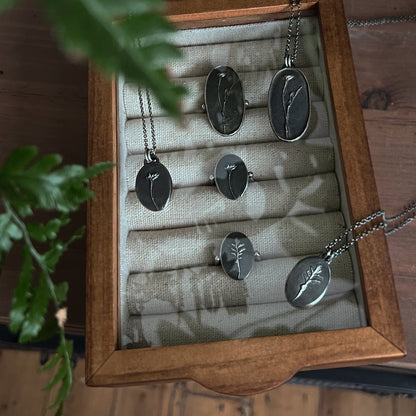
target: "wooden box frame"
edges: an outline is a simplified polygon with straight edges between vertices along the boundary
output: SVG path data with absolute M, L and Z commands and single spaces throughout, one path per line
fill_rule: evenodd
M 405 344 L 391 267 L 384 233 L 378 232 L 360 241 L 356 248 L 368 325 L 362 328 L 327 331 L 176 346 L 128 350 L 118 350 L 119 258 L 119 200 L 117 168 L 92 181 L 91 185 L 97 199 L 88 206 L 87 265 L 86 370 L 86 383 L 91 386 L 116 386 L 147 382 L 180 379 L 192 379 L 209 388 L 221 393 L 240 395 L 248 395 L 270 389 L 286 381 L 298 371 L 365 364 L 401 358 L 405 355 Z M 345 185 L 352 223 L 380 209 L 359 99 L 342 0 L 304 0 L 302 6 L 304 11 L 314 10 L 319 19 L 328 75 Z M 197 2 L 174 0 L 169 3 L 169 17 L 181 27 L 197 27 L 270 20 L 277 14 L 281 16 L 289 12 L 288 0 L 240 0 L 233 2 L 233 9 L 224 1 Z M 91 68 L 89 84 L 89 164 L 105 160 L 118 161 L 117 130 L 117 104 L 116 81 L 109 81 Z

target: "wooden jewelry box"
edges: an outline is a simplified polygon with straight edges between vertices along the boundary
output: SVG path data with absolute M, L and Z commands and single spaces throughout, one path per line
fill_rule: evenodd
M 168 207 L 163 212 L 147 212 L 135 199 L 134 178 L 143 163 L 142 134 L 137 89 L 120 78 L 110 81 L 91 69 L 89 85 L 89 163 L 111 159 L 118 167 L 92 182 L 96 198 L 88 207 L 87 306 L 86 335 L 86 383 L 94 387 L 190 378 L 220 393 L 246 395 L 264 391 L 283 383 L 300 370 L 368 364 L 400 358 L 405 355 L 404 339 L 384 232 L 374 232 L 333 262 L 333 278 L 323 302 L 309 309 L 295 309 L 284 300 L 284 282 L 291 267 L 303 256 L 319 252 L 348 226 L 380 210 L 355 77 L 342 0 L 303 0 L 297 66 L 303 70 L 311 86 L 312 112 L 307 134 L 295 143 L 283 143 L 274 136 L 267 118 L 267 93 L 273 74 L 282 66 L 290 4 L 283 0 L 235 1 L 232 8 L 217 0 L 208 2 L 170 1 L 169 16 L 181 29 L 173 39 L 184 52 L 184 59 L 168 68 L 177 82 L 185 83 L 190 93 L 184 100 L 184 122 L 181 127 L 168 120 L 153 100 L 158 155 L 172 173 L 174 190 Z M 228 138 L 214 132 L 201 108 L 205 76 L 217 65 L 229 65 L 239 73 L 249 105 L 240 131 Z M 220 241 L 231 230 L 246 233 L 263 257 L 244 282 L 230 280 L 213 261 Z M 239 201 L 226 201 L 207 180 L 221 154 L 235 153 L 244 158 L 256 180 Z

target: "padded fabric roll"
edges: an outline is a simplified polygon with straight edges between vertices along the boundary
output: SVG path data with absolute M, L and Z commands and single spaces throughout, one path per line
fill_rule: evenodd
M 225 275 L 220 266 L 205 266 L 161 272 L 132 274 L 128 277 L 127 286 L 127 304 L 130 315 L 164 314 L 204 309 L 216 309 L 214 308 L 265 304 L 281 302 L 287 302 L 285 295 L 285 285 L 287 276 L 295 265 L 303 257 L 286 257 L 256 262 L 250 275 L 245 280 L 239 281 L 234 280 Z M 354 289 L 353 273 L 350 255 L 339 256 L 331 265 L 332 279 L 326 297 L 338 296 Z
M 151 231 L 130 231 L 127 239 L 126 252 L 127 262 L 130 272 L 143 272 L 167 270 L 214 264 L 214 257 L 218 254 L 221 241 L 227 234 L 238 230 L 249 237 L 255 249 L 259 251 L 263 259 L 291 256 L 296 256 L 323 251 L 325 244 L 335 238 L 344 228 L 344 219 L 341 212 L 330 213 L 302 216 L 230 222 L 222 223 L 202 224 L 190 227 Z
M 181 125 L 170 119 L 163 117 L 153 119 L 156 131 L 158 152 L 178 151 L 186 149 L 227 146 L 232 145 L 268 143 L 272 142 L 279 143 L 270 126 L 267 108 L 247 109 L 245 118 L 239 131 L 231 136 L 221 136 L 211 128 L 205 114 L 189 114 L 184 116 Z M 311 110 L 311 118 L 307 132 L 307 138 L 325 137 L 329 136 L 328 120 L 325 103 L 320 101 L 312 103 Z M 128 153 L 144 154 L 141 119 L 131 119 L 126 122 L 125 129 L 125 139 Z
M 265 143 L 259 146 L 258 144 L 229 146 L 164 153 L 159 153 L 160 159 L 169 170 L 171 174 L 174 188 L 205 185 L 210 185 L 209 177 L 214 173 L 215 167 L 219 159 L 226 154 L 234 154 L 240 157 L 245 163 L 249 171 L 253 172 L 255 179 L 260 181 L 267 180 L 310 176 L 334 171 L 334 150 L 330 137 L 315 139 L 308 139 L 289 144 L 284 142 L 278 142 Z M 125 170 L 128 190 L 134 191 L 137 173 L 143 164 L 143 154 L 136 154 L 127 157 Z
M 152 104 L 157 150 L 157 155 L 170 172 L 174 187 L 171 200 L 162 212 L 150 212 L 140 205 L 134 192 L 137 173 L 144 163 L 143 130 L 137 87 L 120 79 L 118 83 L 120 158 L 119 164 L 120 190 L 120 348 L 172 345 L 360 327 L 366 324 L 354 251 L 345 253 L 331 263 L 333 277 L 325 298 L 311 309 L 295 309 L 285 300 L 284 287 L 288 273 L 300 258 L 322 252 L 325 246 L 345 230 L 345 218 L 348 214 L 342 182 L 342 171 L 336 151 L 336 136 L 318 21 L 317 17 L 303 17 L 296 64 L 304 73 L 310 85 L 311 115 L 307 133 L 299 141 L 288 143 L 277 140 L 270 125 L 268 110 L 268 93 L 272 78 L 282 66 L 288 26 L 287 20 L 179 31 L 171 37 L 182 50 L 184 59 L 170 63 L 168 70 L 175 83 L 185 85 L 189 92 L 182 100 L 183 115 L 178 123 L 171 121 L 152 96 Z M 202 108 L 206 78 L 209 72 L 218 65 L 232 66 L 241 79 L 245 99 L 249 101 L 240 129 L 232 136 L 224 136 L 213 130 Z M 235 281 L 225 274 L 214 259 L 226 234 L 237 231 L 246 234 L 261 257 L 245 281 Z M 208 181 L 219 159 L 226 154 L 235 154 L 242 159 L 255 178 L 239 201 L 228 200 Z M 150 121 L 147 116 L 147 129 L 150 134 Z
M 253 337 L 283 335 L 293 333 L 301 333 L 338 329 L 359 327 L 361 323 L 354 293 L 348 292 L 342 295 L 329 296 L 312 308 L 306 309 L 296 309 L 284 302 L 210 309 L 160 315 L 129 316 L 126 332 L 123 341 L 127 348 L 152 347 L 207 342 Z
M 280 69 L 277 65 L 274 69 L 267 71 L 245 72 L 238 72 L 243 88 L 245 98 L 248 102 L 249 108 L 267 107 L 268 93 L 271 81 L 274 75 Z M 183 86 L 187 89 L 187 93 L 181 101 L 181 109 L 184 114 L 194 113 L 198 113 L 202 112 L 202 105 L 204 102 L 204 91 L 207 75 L 212 68 L 206 67 L 206 75 L 198 77 L 180 78 L 175 80 L 175 83 Z M 127 118 L 137 118 L 141 117 L 141 112 L 139 103 L 138 90 L 136 85 L 130 83 L 126 83 L 123 88 L 124 104 Z M 320 67 L 316 67 L 301 68 L 309 83 L 312 101 L 322 101 L 323 97 L 323 77 Z M 166 112 L 160 108 L 157 100 L 152 97 L 152 112 L 154 116 L 165 116 Z M 145 109 L 145 116 L 148 116 L 147 106 Z
M 276 39 L 282 46 L 286 40 L 288 25 L 288 19 L 284 20 L 278 20 L 266 22 L 250 24 L 213 27 L 205 30 L 197 29 L 193 29 L 181 30 L 171 36 L 172 42 L 179 46 L 192 46 L 208 44 L 221 44 L 235 42 L 236 40 L 243 41 L 257 39 Z M 300 35 L 316 35 L 319 30 L 319 26 L 316 18 L 304 16 L 300 28 Z
M 284 59 L 284 48 L 281 43 L 280 39 L 269 38 L 265 39 L 242 41 L 237 41 L 228 44 L 210 45 L 201 45 L 181 47 L 182 59 L 174 62 L 169 66 L 170 73 L 176 78 L 193 76 L 203 76 L 207 74 L 206 68 L 215 67 L 219 65 L 227 65 L 242 72 L 250 72 L 276 68 L 277 63 L 283 63 Z M 315 35 L 306 35 L 300 37 L 297 59 L 296 63 L 298 67 L 304 67 L 315 66 L 319 64 L 319 56 L 317 53 L 317 39 Z
M 242 221 L 263 218 L 271 218 L 329 212 L 340 210 L 338 183 L 334 173 L 328 174 L 277 180 L 269 180 L 250 183 L 243 197 L 237 200 L 230 200 L 220 195 L 215 186 L 200 186 L 175 189 L 172 196 L 172 200 L 166 208 L 156 216 L 140 204 L 135 192 L 129 192 L 126 202 L 126 213 L 129 229 L 134 230 L 162 229 L 168 223 L 170 228 L 193 226 L 205 222 L 215 223 L 232 221 L 237 218 Z

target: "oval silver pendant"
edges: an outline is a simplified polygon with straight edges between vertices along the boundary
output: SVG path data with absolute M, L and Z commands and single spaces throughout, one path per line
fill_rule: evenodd
M 138 199 L 147 209 L 154 211 L 160 211 L 164 209 L 170 200 L 172 189 L 172 180 L 169 172 L 165 166 L 158 161 L 154 161 L 150 162 L 145 162 L 144 166 L 139 171 L 136 178 L 136 184 L 135 188 Z
M 222 268 L 227 275 L 236 280 L 243 280 L 248 276 L 252 269 L 255 259 L 255 253 L 251 242 L 245 234 L 238 232 L 234 232 L 227 235 L 222 242 L 220 250 L 220 259 Z
M 309 307 L 315 305 L 322 299 L 325 294 L 331 279 L 331 273 L 329 264 L 322 258 L 318 256 L 313 256 L 300 260 L 295 266 L 290 273 L 286 281 L 285 292 L 287 300 L 295 307 Z
M 280 140 L 291 142 L 298 140 L 304 135 L 309 125 L 310 113 L 310 94 L 308 81 L 301 71 L 293 67 L 285 67 L 276 73 L 271 83 L 269 90 L 269 103 L 268 103 L 270 123 L 275 134 Z
M 245 111 L 245 104 L 243 91 L 241 81 L 236 72 L 231 68 L 227 66 L 218 66 L 211 70 L 207 77 L 205 88 L 205 108 L 210 123 L 213 128 L 221 134 L 226 135 L 231 135 L 237 132 L 242 122 Z
M 241 197 L 247 189 L 248 183 L 248 171 L 245 164 L 242 159 L 237 156 L 232 154 L 229 154 L 222 157 L 217 163 L 214 173 L 214 178 L 218 191 L 228 199 L 235 200 Z

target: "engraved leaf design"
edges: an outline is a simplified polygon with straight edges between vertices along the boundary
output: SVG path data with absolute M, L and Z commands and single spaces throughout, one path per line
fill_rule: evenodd
M 150 184 L 150 195 L 153 203 L 156 209 L 159 210 L 159 208 L 155 201 L 153 193 L 154 187 L 154 181 L 158 179 L 160 175 L 159 174 L 158 172 L 151 173 L 149 172 L 147 179 L 149 180 Z
M 283 106 L 285 117 L 285 132 L 286 138 L 290 138 L 290 110 L 295 100 L 302 88 L 302 86 L 300 86 L 295 90 L 288 92 L 289 88 L 288 87 L 289 83 L 294 77 L 294 75 L 286 75 L 284 78 L 284 84 L 282 96 Z
M 231 252 L 235 259 L 235 263 L 233 263 L 237 265 L 238 274 L 237 275 L 237 279 L 240 279 L 241 270 L 240 269 L 240 260 L 242 259 L 243 255 L 243 254 L 246 250 L 245 244 L 241 242 L 238 238 L 235 238 L 233 243 L 231 245 Z
M 320 265 L 315 266 L 317 267 L 312 266 L 307 269 L 302 275 L 303 283 L 300 285 L 299 290 L 297 294 L 292 300 L 292 302 L 299 298 L 308 288 L 311 285 L 315 283 L 321 283 L 323 279 L 322 272 L 322 266 Z

